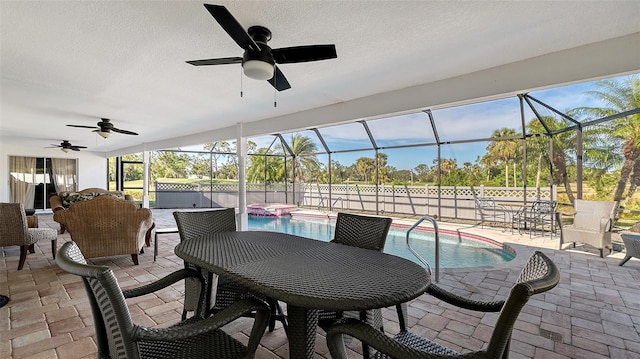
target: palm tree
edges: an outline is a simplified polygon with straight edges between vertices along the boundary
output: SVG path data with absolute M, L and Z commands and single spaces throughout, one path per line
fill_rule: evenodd
M 320 167 L 320 164 L 315 154 L 317 151 L 317 146 L 309 137 L 296 133 L 291 136 L 290 145 L 294 155 L 293 160 L 293 168 L 295 168 L 295 172 L 292 177 L 296 182 L 305 178 L 305 173 L 316 173 Z M 283 150 L 281 146 L 280 148 L 281 152 Z M 292 171 L 288 169 L 287 171 Z
M 536 181 L 536 187 L 539 187 L 539 181 L 541 169 L 541 162 L 551 163 L 553 167 L 553 182 L 563 185 L 570 202 L 574 203 L 575 198 L 571 186 L 571 179 L 569 178 L 568 167 L 574 164 L 570 154 L 575 153 L 576 145 L 576 131 L 569 131 L 554 135 L 552 138 L 553 150 L 553 157 L 550 159 L 549 148 L 549 137 L 545 136 L 541 137 L 532 137 L 527 140 L 527 154 L 538 159 Z M 555 131 L 567 127 L 566 123 L 553 117 L 545 116 L 541 118 L 550 131 Z M 527 124 L 527 133 L 545 133 L 545 130 L 541 122 L 536 117 Z
M 518 152 L 520 148 L 520 143 L 516 140 L 499 140 L 490 142 L 487 148 L 489 157 L 501 162 L 505 167 L 505 186 L 509 188 L 509 160 L 515 160 L 518 156 Z M 494 131 L 491 137 L 494 138 L 513 137 L 518 136 L 518 132 L 514 129 L 506 128 L 502 128 Z
M 606 129 L 602 127 L 596 127 L 600 134 L 608 137 L 609 143 L 615 143 L 621 145 L 623 160 L 619 180 L 614 195 L 614 201 L 626 201 L 634 194 L 640 182 L 640 114 L 634 114 L 625 117 L 616 119 L 607 123 Z M 592 119 L 597 119 L 635 109 L 640 108 L 640 76 L 632 75 L 621 81 L 609 80 L 596 81 L 597 90 L 586 92 L 603 103 L 603 107 L 581 107 L 568 112 L 574 116 L 583 115 L 585 120 Z M 624 192 L 628 186 L 626 196 Z
M 250 156 L 250 164 L 247 170 L 247 181 L 251 183 L 273 183 L 282 181 L 284 175 L 283 171 L 284 165 L 282 158 L 279 156 L 270 156 L 271 152 L 266 149 L 268 148 L 259 148 L 256 152 L 256 154 Z

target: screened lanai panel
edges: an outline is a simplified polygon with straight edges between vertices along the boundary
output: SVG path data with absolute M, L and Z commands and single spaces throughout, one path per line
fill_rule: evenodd
M 283 133 L 282 137 L 295 154 L 300 155 L 307 155 L 317 153 L 324 153 L 325 150 L 315 131 L 311 130 L 305 130 L 303 131 L 293 132 L 287 133 Z
M 340 151 L 360 149 L 371 149 L 372 145 L 364 127 L 361 123 L 355 122 L 329 127 L 319 128 L 319 131 L 330 149 L 330 151 Z
M 270 153 L 275 153 L 275 151 L 281 151 L 280 141 L 277 136 L 271 135 L 264 135 L 262 136 L 249 137 L 247 140 L 248 143 L 247 148 L 247 153 L 249 154 L 264 153 L 265 150 L 270 150 Z
M 439 137 L 442 142 L 489 138 L 493 136 L 494 132 L 503 128 L 515 129 L 515 133 L 521 133 L 521 118 L 519 102 L 517 97 L 503 99 L 455 107 L 431 111 L 432 113 Z
M 388 147 L 418 144 L 435 143 L 435 137 L 428 116 L 423 112 L 366 121 L 367 124 L 376 142 L 377 146 L 382 147 Z

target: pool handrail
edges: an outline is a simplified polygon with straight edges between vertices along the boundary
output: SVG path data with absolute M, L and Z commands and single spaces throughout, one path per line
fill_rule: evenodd
M 430 216 L 425 215 L 421 218 L 412 226 L 407 230 L 406 238 L 406 242 L 409 249 L 418 259 L 425 267 L 428 273 L 432 275 L 431 267 L 427 261 L 415 250 L 413 248 L 410 243 L 410 233 L 419 225 L 425 220 L 429 221 L 433 224 L 435 236 L 435 282 L 439 282 L 439 231 L 437 222 L 435 218 Z

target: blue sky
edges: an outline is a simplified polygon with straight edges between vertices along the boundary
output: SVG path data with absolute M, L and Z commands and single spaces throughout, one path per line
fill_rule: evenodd
M 441 141 L 450 141 L 489 138 L 494 130 L 504 127 L 513 128 L 519 131 L 521 127 L 519 100 L 515 97 L 437 110 L 432 112 L 439 136 Z M 367 121 L 376 143 L 380 147 L 413 144 L 434 143 L 435 139 L 428 117 L 424 112 Z M 595 89 L 594 82 L 588 82 L 528 93 L 557 110 L 565 112 L 570 109 L 583 106 L 600 106 L 593 98 L 584 93 Z M 350 123 L 342 125 L 318 129 L 332 151 L 354 149 L 371 148 L 371 144 L 361 123 Z M 388 164 L 399 169 L 412 169 L 422 163 L 431 166 L 437 155 L 437 146 L 427 146 L 402 149 L 382 149 L 388 156 Z M 441 146 L 441 154 L 443 158 L 455 158 L 460 168 L 464 162 L 474 163 L 477 157 L 483 155 L 486 151 L 487 142 L 446 145 Z M 348 166 L 360 157 L 373 157 L 375 153 L 371 150 L 362 152 L 332 153 L 332 159 Z M 274 140 L 272 135 L 249 138 L 261 147 L 267 147 Z M 317 145 L 319 152 L 323 148 L 313 131 L 301 131 L 302 135 L 310 137 Z M 527 123 L 534 115 L 525 104 L 525 119 Z M 537 106 L 543 116 L 552 113 Z M 327 160 L 327 155 L 319 157 L 322 162 Z M 282 134 L 287 141 L 292 134 Z

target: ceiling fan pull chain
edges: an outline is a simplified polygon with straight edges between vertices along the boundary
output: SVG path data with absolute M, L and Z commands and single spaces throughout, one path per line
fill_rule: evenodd
M 274 108 L 277 108 L 277 90 L 276 92 L 277 86 L 277 76 L 274 75 L 274 87 L 273 85 L 274 91 Z

